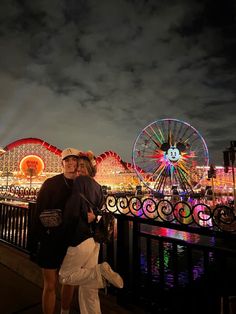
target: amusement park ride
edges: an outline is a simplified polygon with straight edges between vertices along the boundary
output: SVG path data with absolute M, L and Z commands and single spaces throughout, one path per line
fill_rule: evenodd
M 122 161 L 119 155 L 112 151 L 105 152 L 96 157 L 97 171 L 96 180 L 105 188 L 110 195 L 119 193 L 130 195 L 153 194 L 159 198 L 172 196 L 179 197 L 183 200 L 193 196 L 197 198 L 204 196 L 214 199 L 214 185 L 216 195 L 220 201 L 232 201 L 232 195 L 235 199 L 234 163 L 235 159 L 235 141 L 231 141 L 231 147 L 224 154 L 224 163 L 226 168 L 209 166 L 209 157 L 207 145 L 198 131 L 188 123 L 175 119 L 163 119 L 152 122 L 141 131 L 134 142 L 132 153 L 132 164 Z M 61 172 L 61 166 L 60 149 L 40 139 L 34 138 L 24 138 L 8 144 L 4 149 L 0 149 L 0 188 L 7 190 L 15 188 L 39 189 L 43 182 L 49 177 Z
M 140 179 L 147 187 L 164 195 L 170 194 L 172 190 L 188 195 L 193 194 L 195 189 L 205 174 L 209 163 L 209 156 L 207 146 L 203 138 L 197 130 L 187 123 L 176 119 L 162 119 L 154 122 L 145 127 L 138 136 L 134 144 L 132 159 L 135 170 Z M 201 165 L 201 171 L 196 169 Z
M 195 223 L 199 226 L 213 228 L 216 223 L 218 229 L 236 232 L 236 203 L 234 171 L 235 151 L 235 141 L 232 142 L 227 154 L 224 153 L 225 168 L 230 173 L 225 173 L 222 167 L 209 166 L 209 156 L 207 146 L 203 138 L 197 130 L 187 123 L 176 119 L 162 119 L 154 122 L 145 127 L 137 137 L 134 143 L 132 153 L 132 163 L 126 163 L 114 152 L 108 151 L 96 157 L 97 173 L 95 178 L 100 184 L 105 192 L 107 209 L 113 212 L 123 213 L 167 222 L 176 221 L 184 225 Z M 35 201 L 42 183 L 48 178 L 61 172 L 61 150 L 40 139 L 34 138 L 26 138 L 11 143 L 4 148 L 0 154 L 0 201 L 7 204 L 14 204 L 28 207 L 28 201 Z M 233 173 L 233 183 L 231 177 Z

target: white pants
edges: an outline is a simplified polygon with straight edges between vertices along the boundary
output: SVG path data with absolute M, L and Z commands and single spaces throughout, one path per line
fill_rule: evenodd
M 79 285 L 78 294 L 80 310 L 81 314 L 101 314 L 99 295 L 98 294 L 98 289 L 104 287 L 104 285 L 98 264 L 98 259 L 100 244 L 95 242 L 93 238 L 89 238 L 77 246 L 75 247 L 69 247 L 66 254 L 59 272 L 60 279 L 67 278 L 69 275 L 71 279 L 71 284 L 75 285 Z

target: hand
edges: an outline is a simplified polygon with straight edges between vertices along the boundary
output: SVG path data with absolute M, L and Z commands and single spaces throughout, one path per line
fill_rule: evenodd
M 95 214 L 93 212 L 89 212 L 87 213 L 88 219 L 88 223 L 89 223 L 93 222 L 96 218 Z

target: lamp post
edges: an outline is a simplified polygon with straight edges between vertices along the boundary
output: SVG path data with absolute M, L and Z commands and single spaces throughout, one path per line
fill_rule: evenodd
M 12 171 L 11 173 L 6 167 L 2 173 L 2 177 L 6 177 L 6 187 L 8 187 L 9 183 L 9 177 L 13 175 Z
M 30 183 L 30 190 L 32 186 L 32 177 L 35 176 L 35 172 L 36 172 L 34 168 L 30 168 L 30 166 L 27 170 L 27 172 L 30 178 L 29 177 Z
M 215 198 L 214 183 L 214 178 L 216 178 L 216 170 L 214 166 L 212 165 L 211 165 L 209 170 L 208 171 L 208 179 L 211 179 L 212 193 L 213 207 L 215 207 Z
M 235 180 L 234 165 L 235 161 L 235 157 L 236 149 L 235 151 L 236 145 L 236 141 L 231 141 L 230 143 L 230 147 L 225 151 L 223 152 L 224 162 L 224 166 L 226 174 L 228 172 L 228 168 L 230 165 L 231 162 L 232 171 L 233 187 L 234 207 L 234 213 L 236 216 L 236 191 Z

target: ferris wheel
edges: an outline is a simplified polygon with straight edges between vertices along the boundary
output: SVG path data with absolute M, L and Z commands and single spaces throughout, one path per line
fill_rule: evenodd
M 160 119 L 146 126 L 137 137 L 133 146 L 132 156 L 132 160 L 134 168 L 141 181 L 148 187 L 153 190 L 161 193 L 166 194 L 175 188 L 179 191 L 183 191 L 190 194 L 198 184 L 205 174 L 207 168 L 209 163 L 209 155 L 207 146 L 203 138 L 198 131 L 186 122 L 175 119 Z

